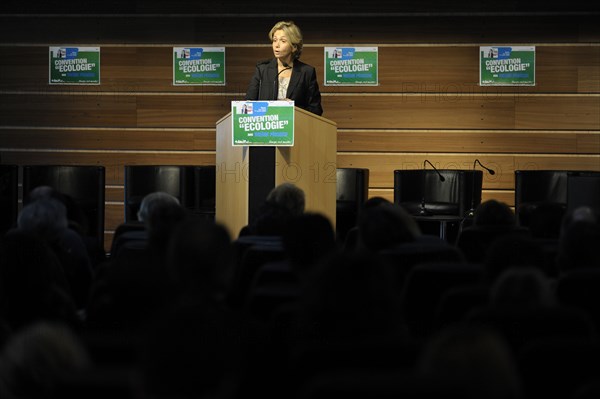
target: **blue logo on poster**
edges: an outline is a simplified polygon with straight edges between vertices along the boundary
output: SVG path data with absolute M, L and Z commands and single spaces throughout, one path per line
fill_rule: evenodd
M 332 51 L 331 56 L 331 58 L 343 60 L 346 60 L 353 59 L 355 52 L 355 48 L 336 48 Z
M 73 59 L 77 58 L 78 54 L 78 48 L 59 48 L 56 54 L 57 59 L 58 58 L 67 59 Z
M 511 47 L 498 47 L 498 59 L 506 59 L 510 58 L 512 49 Z
M 268 102 L 254 102 L 253 107 L 253 115 L 256 116 L 260 116 L 265 115 L 268 109 Z
M 190 59 L 195 60 L 201 59 L 203 52 L 203 48 L 190 48 Z

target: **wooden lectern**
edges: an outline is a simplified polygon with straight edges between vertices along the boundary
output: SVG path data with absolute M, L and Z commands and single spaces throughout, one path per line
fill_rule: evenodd
M 231 112 L 216 123 L 216 221 L 224 225 L 235 239 L 242 227 L 255 217 L 271 189 L 285 182 L 293 183 L 304 191 L 306 196 L 306 211 L 316 212 L 326 215 L 335 227 L 336 207 L 336 183 L 337 125 L 331 121 L 299 108 L 295 107 L 295 118 L 294 147 L 254 146 L 232 146 L 232 119 Z

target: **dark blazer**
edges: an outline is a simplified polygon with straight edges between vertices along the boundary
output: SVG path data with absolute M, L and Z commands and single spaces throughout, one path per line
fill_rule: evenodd
M 287 93 L 287 98 L 295 101 L 295 106 L 301 108 L 318 115 L 322 115 L 323 111 L 321 104 L 321 96 L 317 81 L 315 68 L 298 60 L 295 60 Z M 271 60 L 258 63 L 253 77 L 252 78 L 246 94 L 246 100 L 276 100 L 278 90 L 277 67 L 277 61 L 275 58 Z

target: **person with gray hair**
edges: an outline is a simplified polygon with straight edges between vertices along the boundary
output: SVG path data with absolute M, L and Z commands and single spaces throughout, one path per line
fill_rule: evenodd
M 68 223 L 66 207 L 56 199 L 47 197 L 41 197 L 25 206 L 18 215 L 17 224 L 18 230 L 34 234 L 45 240 L 55 253 L 60 261 L 70 286 L 73 298 L 78 308 L 83 308 L 86 304 L 93 277 L 92 265 L 84 243 L 80 235 L 68 227 Z
M 286 182 L 279 185 L 271 190 L 266 199 L 267 203 L 273 204 L 289 211 L 292 216 L 299 216 L 303 214 L 305 209 L 305 194 L 302 189 L 290 183 Z
M 278 236 L 282 235 L 287 227 L 288 221 L 292 218 L 297 217 L 303 214 L 305 209 L 305 195 L 302 189 L 292 184 L 286 182 L 274 188 L 270 191 L 255 220 L 252 220 L 249 225 L 244 227 L 239 234 L 240 236 L 247 235 L 264 235 Z
M 138 220 L 142 222 L 147 222 L 149 218 L 153 211 L 163 206 L 176 205 L 180 204 L 178 199 L 170 194 L 163 192 L 154 192 L 149 194 L 144 197 L 140 205 L 140 207 L 137 213 Z

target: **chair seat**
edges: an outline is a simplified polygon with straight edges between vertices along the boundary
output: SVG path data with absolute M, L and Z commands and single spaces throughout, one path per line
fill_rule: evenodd
M 457 203 L 441 202 L 425 202 L 424 206 L 429 213 L 435 215 L 459 215 L 459 207 Z M 413 215 L 419 215 L 421 211 L 422 207 L 422 202 L 401 202 L 400 205 L 408 212 Z

